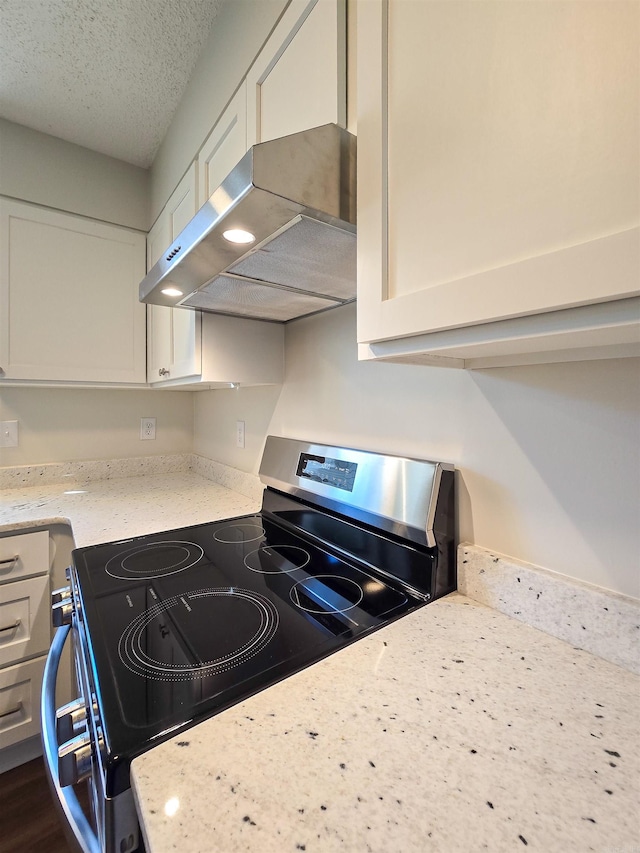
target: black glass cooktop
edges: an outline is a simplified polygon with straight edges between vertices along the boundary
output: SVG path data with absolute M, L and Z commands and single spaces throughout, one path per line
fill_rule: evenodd
M 126 779 L 114 787 L 127 786 L 129 761 L 153 743 L 228 707 L 329 654 L 363 634 L 424 603 L 424 599 L 390 583 L 376 571 L 355 559 L 344 559 L 329 545 L 310 542 L 265 515 L 257 514 L 74 551 L 75 580 L 82 602 L 85 633 L 101 717 L 107 766 L 126 768 Z

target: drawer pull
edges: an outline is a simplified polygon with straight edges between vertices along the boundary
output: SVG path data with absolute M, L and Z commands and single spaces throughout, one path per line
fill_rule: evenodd
M 17 629 L 20 625 L 22 620 L 18 619 L 12 624 L 0 628 L 0 633 L 11 631 Z
M 15 707 L 7 711 L 0 714 L 0 719 L 4 718 L 17 713 L 23 710 L 23 705 L 21 701 Z
M 19 559 L 19 555 L 16 555 L 10 558 L 0 560 L 0 570 L 13 569 L 17 563 Z

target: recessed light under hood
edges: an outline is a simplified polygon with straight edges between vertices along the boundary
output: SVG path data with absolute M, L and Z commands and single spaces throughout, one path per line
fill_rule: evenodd
M 336 125 L 329 124 L 253 146 L 206 202 L 140 284 L 140 302 L 183 307 L 281 322 L 353 301 L 356 294 L 356 137 Z M 247 231 L 253 241 L 243 243 L 231 242 L 222 233 L 235 230 Z

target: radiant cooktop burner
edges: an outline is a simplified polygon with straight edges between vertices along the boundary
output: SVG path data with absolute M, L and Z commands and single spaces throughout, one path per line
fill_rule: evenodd
M 293 586 L 290 592 L 290 598 L 295 605 L 310 613 L 343 613 L 360 604 L 364 597 L 364 589 L 360 584 L 351 579 L 334 575 L 317 575 L 298 582 Z
M 230 525 L 226 525 L 214 532 L 213 537 L 215 541 L 223 543 L 243 543 L 256 541 L 264 537 L 265 533 L 264 529 L 260 524 L 244 523 L 240 522 Z
M 125 629 L 118 644 L 118 656 L 129 670 L 143 677 L 166 681 L 201 679 L 219 674 L 244 663 L 257 654 L 271 641 L 277 629 L 279 620 L 278 612 L 270 600 L 255 592 L 235 587 L 219 587 L 196 590 L 160 601 L 136 617 Z M 229 619 L 234 624 L 233 632 L 228 631 Z
M 290 573 L 307 565 L 311 558 L 309 552 L 301 547 L 282 545 L 262 547 L 249 553 L 244 559 L 244 565 L 255 572 L 269 574 Z
M 116 554 L 105 563 L 105 572 L 115 578 L 128 580 L 151 579 L 183 571 L 194 565 L 202 558 L 204 553 L 203 548 L 194 543 L 183 541 L 167 540 L 142 544 L 130 549 Z

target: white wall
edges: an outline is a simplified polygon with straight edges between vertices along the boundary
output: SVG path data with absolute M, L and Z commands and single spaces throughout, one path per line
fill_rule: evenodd
M 0 194 L 128 227 L 146 231 L 149 226 L 148 195 L 149 174 L 146 170 L 0 118 Z
M 281 391 L 206 392 L 195 396 L 194 451 L 250 472 L 257 472 L 264 435 L 270 433 L 454 462 L 458 469 L 459 523 L 461 539 L 618 592 L 640 597 L 640 366 L 637 359 L 608 360 L 467 372 L 447 369 L 357 361 L 354 305 L 288 324 L 286 340 L 286 380 Z M 244 452 L 234 449 L 234 420 L 244 419 L 250 440 Z
M 193 406 L 191 393 L 143 390 L 72 389 L 56 388 L 0 387 L 0 420 L 19 420 L 19 446 L 15 448 L 0 448 L 0 467 L 55 462 L 119 458 L 192 452 Z M 140 440 L 140 421 L 141 417 L 157 417 L 156 440 Z

